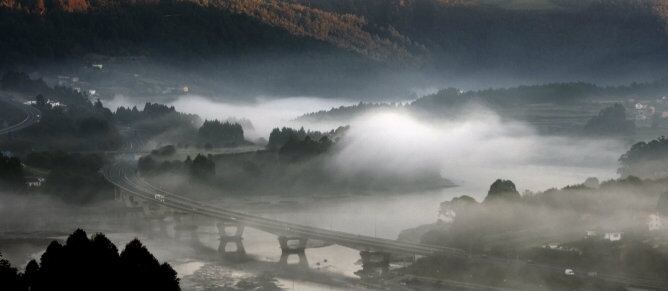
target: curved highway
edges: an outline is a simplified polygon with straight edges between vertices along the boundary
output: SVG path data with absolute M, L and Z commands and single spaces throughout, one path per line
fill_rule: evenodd
M 279 235 L 293 236 L 319 240 L 344 246 L 363 251 L 374 251 L 400 254 L 423 255 L 431 255 L 438 254 L 461 257 L 467 256 L 465 252 L 458 249 L 439 246 L 413 243 L 353 234 L 270 219 L 204 204 L 173 193 L 168 192 L 149 184 L 138 176 L 134 167 L 127 163 L 120 162 L 102 170 L 103 175 L 110 182 L 127 193 L 145 201 L 159 204 L 172 209 L 222 220 L 238 222 L 246 226 Z
M 41 112 L 36 108 L 32 106 L 23 104 L 18 102 L 9 100 L 9 101 L 6 100 L 1 102 L 3 102 L 11 105 L 22 111 L 26 114 L 26 118 L 16 124 L 0 129 L 0 135 L 8 134 L 14 132 L 21 130 L 30 126 L 40 121 L 40 116 Z

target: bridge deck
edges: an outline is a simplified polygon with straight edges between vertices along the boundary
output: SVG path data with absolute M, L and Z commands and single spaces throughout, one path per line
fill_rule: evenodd
M 135 169 L 127 163 L 118 163 L 104 169 L 103 173 L 107 180 L 128 193 L 151 203 L 159 204 L 172 209 L 223 220 L 239 222 L 246 226 L 279 235 L 287 235 L 320 240 L 364 251 L 379 251 L 393 253 L 420 255 L 427 255 L 438 254 L 462 257 L 466 255 L 464 251 L 457 249 L 439 246 L 406 242 L 360 235 L 286 222 L 226 209 L 209 205 L 163 190 L 148 183 L 137 175 Z M 163 195 L 165 199 L 155 200 L 156 194 Z

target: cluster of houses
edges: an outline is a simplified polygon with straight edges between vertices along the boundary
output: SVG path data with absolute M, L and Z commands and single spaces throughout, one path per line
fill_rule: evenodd
M 601 239 L 613 242 L 615 241 L 619 241 L 622 239 L 623 233 L 618 231 L 606 231 L 602 232 L 595 230 L 587 230 L 586 233 L 585 238 L 588 239 Z
M 61 107 L 65 108 L 68 106 L 60 102 L 49 99 L 47 101 L 46 99 L 46 104 L 50 106 L 52 108 Z M 32 105 L 36 104 L 37 101 L 35 100 L 32 100 L 24 102 L 25 105 Z
M 549 243 L 542 246 L 545 249 L 555 250 L 559 251 L 576 253 L 580 255 L 582 254 L 582 251 L 580 249 L 572 247 L 569 247 L 562 245 L 558 243 Z
M 44 183 L 45 182 L 45 178 L 41 177 L 27 177 L 26 179 L 26 183 L 29 188 L 37 188 L 41 187 Z
M 668 97 L 664 95 L 663 97 L 657 98 L 655 102 L 643 102 L 637 101 L 633 99 L 628 100 L 633 107 L 632 113 L 635 124 L 639 127 L 648 127 L 657 126 L 657 121 L 662 122 L 665 126 L 665 121 L 668 120 Z
M 90 84 L 86 82 L 82 81 L 80 81 L 79 77 L 74 76 L 70 76 L 60 75 L 58 76 L 57 77 L 57 84 L 60 86 L 65 86 L 70 87 L 76 91 L 80 93 L 84 91 L 82 88 L 86 87 L 90 87 Z M 96 96 L 97 94 L 97 90 L 92 89 L 88 89 L 87 91 L 89 96 Z

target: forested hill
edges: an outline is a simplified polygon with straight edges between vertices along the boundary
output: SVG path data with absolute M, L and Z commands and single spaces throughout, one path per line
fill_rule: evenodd
M 257 1 L 253 0 L 175 1 L 151 1 L 79 0 L 64 1 L 56 0 L 2 0 L 0 26 L 6 34 L 0 48 L 6 57 L 2 61 L 16 60 L 10 56 L 19 54 L 23 57 L 64 57 L 87 53 L 126 55 L 153 55 L 162 53 L 193 57 L 237 56 L 234 54 L 262 51 L 302 52 L 311 49 L 323 49 L 321 43 L 359 54 L 374 60 L 406 60 L 415 58 L 410 50 L 417 51 L 404 37 L 386 29 L 373 27 L 360 16 L 330 12 L 282 0 Z
M 536 69 L 548 65 L 559 65 L 568 59 L 569 66 L 584 61 L 586 65 L 604 66 L 606 60 L 616 62 L 666 60 L 667 40 L 665 28 L 668 4 L 662 0 L 575 1 L 561 0 L 510 1 L 398 0 L 188 0 L 179 1 L 145 0 L 1 0 L 0 5 L 4 10 L 0 21 L 4 40 L 0 48 L 5 56 L 28 54 L 56 57 L 79 53 L 148 54 L 158 51 L 205 55 L 223 55 L 240 51 L 278 47 L 297 49 L 293 43 L 303 38 L 317 40 L 376 60 L 450 66 L 454 65 L 474 69 L 491 66 L 510 65 L 519 69 Z M 514 2 L 535 3 L 522 9 Z M 15 59 L 7 56 L 3 61 Z
M 530 1 L 508 0 L 0 0 L 0 70 L 25 65 L 61 64 L 62 60 L 84 60 L 89 65 L 95 57 L 142 57 L 161 65 L 167 64 L 191 70 L 185 74 L 195 80 L 211 79 L 207 84 L 221 84 L 227 95 L 240 95 L 249 90 L 254 94 L 295 95 L 336 95 L 340 97 L 389 94 L 404 95 L 400 88 L 442 85 L 445 81 L 476 80 L 475 87 L 488 81 L 496 82 L 493 86 L 513 84 L 518 81 L 583 80 L 611 83 L 639 79 L 648 79 L 668 73 L 667 0 L 536 0 Z M 172 68 L 158 68 L 163 71 L 176 71 Z M 165 79 L 155 75 L 147 79 Z
M 662 0 L 496 0 L 343 0 L 339 1 L 319 0 L 292 0 L 326 10 L 359 15 L 380 27 L 387 26 L 427 48 L 433 66 L 441 70 L 456 68 L 458 72 L 474 70 L 494 70 L 498 68 L 519 72 L 548 70 L 563 72 L 607 72 L 617 69 L 617 73 L 630 70 L 639 65 L 651 66 L 652 61 L 668 62 L 667 46 L 668 1 Z

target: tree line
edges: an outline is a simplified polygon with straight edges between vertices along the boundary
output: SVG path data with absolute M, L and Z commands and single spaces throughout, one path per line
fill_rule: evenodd
M 167 156 L 152 153 L 151 155 L 140 157 L 138 161 L 138 169 L 142 174 L 149 175 L 170 173 L 175 174 L 186 174 L 194 181 L 207 181 L 214 177 L 216 172 L 216 166 L 212 156 L 210 155 L 197 154 L 193 160 L 189 155 L 184 161 L 174 160 Z M 171 146 L 167 146 L 163 148 L 170 147 Z

